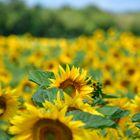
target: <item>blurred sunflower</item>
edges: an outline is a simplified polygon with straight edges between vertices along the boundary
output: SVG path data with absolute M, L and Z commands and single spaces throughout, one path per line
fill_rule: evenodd
M 16 112 L 18 109 L 18 101 L 17 103 L 18 96 L 16 95 L 14 89 L 12 92 L 8 87 L 5 91 L 5 89 L 0 89 L 0 119 L 7 120 L 8 120 L 12 117 L 13 117 Z
M 44 70 L 52 71 L 55 72 L 58 66 L 58 63 L 56 59 L 52 59 L 47 61 L 45 59 L 43 63 L 42 62 L 40 67 Z
M 83 122 L 79 121 L 74 121 L 72 120 L 72 116 L 65 116 L 65 114 L 67 109 L 65 106 L 63 109 L 59 110 L 54 106 L 51 108 L 46 109 L 48 110 L 42 109 L 38 109 L 35 107 L 31 105 L 27 104 L 27 112 L 23 112 L 12 119 L 11 122 L 14 125 L 10 127 L 9 132 L 14 135 L 16 135 L 11 139 L 14 140 L 85 140 L 84 134 L 86 133 L 82 127 L 84 124 Z
M 59 72 L 56 76 L 56 79 L 51 79 L 52 82 L 51 87 L 57 87 L 63 89 L 63 91 L 67 93 L 69 95 L 73 97 L 76 96 L 76 92 L 78 95 L 79 93 L 81 97 L 85 99 L 86 98 L 91 98 L 90 94 L 93 90 L 93 89 L 90 85 L 86 84 L 88 83 L 87 74 L 88 73 L 84 70 L 80 70 L 79 68 L 75 68 L 74 65 L 70 70 L 70 68 L 67 64 L 66 68 L 66 72 L 60 65 L 60 74 Z
M 21 98 L 25 99 L 23 100 L 29 103 L 32 103 L 31 97 L 35 91 L 36 87 L 36 86 L 37 85 L 32 82 L 28 81 L 26 77 L 23 77 L 23 78 L 20 82 L 17 88 L 18 89 L 16 89 L 19 94 L 20 98 Z
M 3 63 L 2 65 L 0 61 L 1 70 L 0 68 L 0 82 L 1 82 L 5 84 L 9 84 L 12 78 L 11 74 L 7 71 L 8 70 L 4 68 Z
M 132 113 L 135 114 L 140 112 L 140 96 L 138 95 L 137 94 L 131 102 L 129 102 L 129 107 Z

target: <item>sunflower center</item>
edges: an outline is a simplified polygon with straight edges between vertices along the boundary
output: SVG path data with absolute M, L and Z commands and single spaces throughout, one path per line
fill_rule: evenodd
M 135 73 L 135 69 L 129 69 L 128 72 L 129 75 L 133 75 Z
M 5 98 L 1 96 L 0 99 L 0 115 L 1 117 L 4 113 L 6 109 L 6 105 Z
M 69 80 L 66 80 L 60 84 L 60 88 L 62 88 L 65 92 L 71 96 L 73 96 L 76 90 L 76 83 L 68 79 Z
M 45 133 L 44 138 L 47 140 L 55 140 L 56 138 L 54 133 L 50 131 L 51 132 L 47 131 L 49 132 Z
M 111 81 L 108 79 L 106 79 L 104 83 L 104 86 L 110 86 L 111 85 Z
M 54 65 L 53 67 L 53 64 L 50 63 L 48 66 L 49 69 L 53 69 Z
M 70 129 L 64 124 L 57 120 L 46 119 L 42 119 L 40 120 L 34 125 L 33 130 L 33 139 L 36 140 L 72 140 L 72 133 Z
M 67 112 L 75 110 L 81 110 L 75 107 L 68 107 Z
M 29 83 L 25 83 L 23 86 L 23 91 L 26 92 L 31 92 L 32 88 L 32 85 Z

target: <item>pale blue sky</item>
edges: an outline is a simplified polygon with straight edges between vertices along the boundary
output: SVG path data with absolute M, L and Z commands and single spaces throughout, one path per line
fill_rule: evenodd
M 137 11 L 139 10 L 140 12 L 140 0 L 25 0 L 29 5 L 33 5 L 38 3 L 44 6 L 51 7 L 51 8 L 58 7 L 65 5 L 68 5 L 76 7 L 83 7 L 87 5 L 94 4 L 101 8 L 105 10 L 116 12 L 131 11 Z

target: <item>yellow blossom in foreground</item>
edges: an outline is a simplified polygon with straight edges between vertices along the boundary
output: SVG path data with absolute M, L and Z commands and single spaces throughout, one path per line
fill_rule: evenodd
M 86 137 L 88 137 L 84 134 L 86 133 L 84 129 L 81 127 L 85 124 L 83 122 L 79 121 L 74 121 L 72 120 L 73 116 L 65 116 L 65 115 L 67 108 L 65 107 L 60 110 L 57 109 L 57 107 L 53 106 L 51 108 L 47 108 L 47 110 L 43 109 L 38 109 L 35 107 L 31 105 L 27 104 L 27 112 L 20 113 L 20 114 L 14 117 L 11 121 L 11 123 L 14 125 L 10 127 L 9 132 L 14 135 L 16 135 L 11 139 L 14 140 L 50 140 L 51 138 L 54 140 L 85 140 Z

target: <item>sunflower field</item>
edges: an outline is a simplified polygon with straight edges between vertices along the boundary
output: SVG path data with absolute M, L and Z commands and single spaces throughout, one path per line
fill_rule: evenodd
M 121 33 L 110 28 L 107 32 L 98 29 L 91 37 L 82 36 L 72 39 L 68 39 L 62 38 L 58 39 L 52 38 L 37 38 L 28 34 L 20 36 L 11 35 L 7 37 L 0 36 L 0 140 L 139 140 L 140 138 L 140 80 L 140 37 L 134 35 L 129 32 L 125 32 Z

